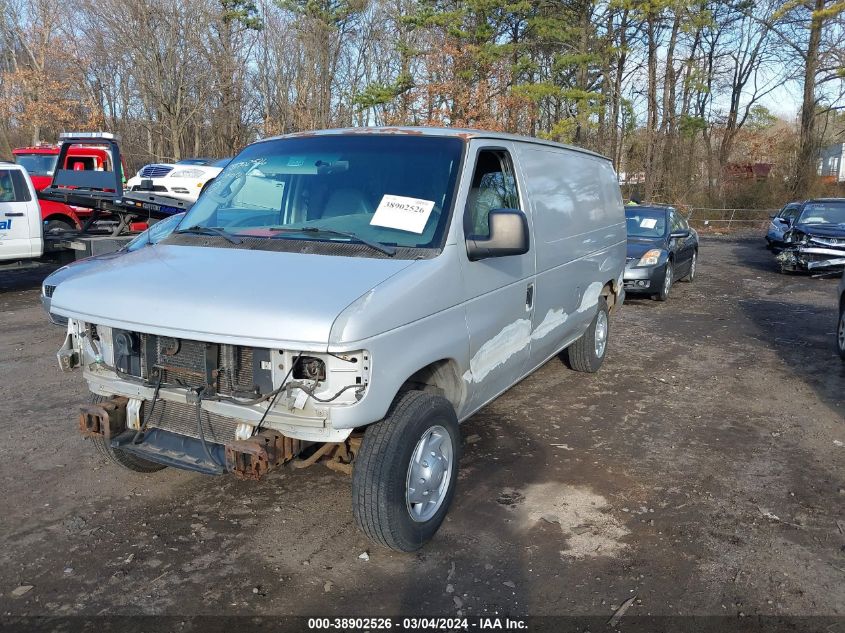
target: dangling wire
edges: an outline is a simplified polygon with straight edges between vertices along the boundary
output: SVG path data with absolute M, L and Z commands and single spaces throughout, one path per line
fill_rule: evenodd
M 278 397 L 285 388 L 285 384 L 294 369 L 303 355 L 302 350 L 300 352 L 292 363 L 288 371 L 281 382 L 267 408 L 255 428 L 252 435 L 255 436 L 260 430 L 270 410 L 275 404 Z
M 132 443 L 135 445 L 139 444 L 143 441 L 143 437 L 148 424 L 152 418 L 159 395 L 160 389 L 162 382 L 162 372 L 156 368 L 158 378 L 149 412 L 145 417 L 143 422 L 133 438 Z

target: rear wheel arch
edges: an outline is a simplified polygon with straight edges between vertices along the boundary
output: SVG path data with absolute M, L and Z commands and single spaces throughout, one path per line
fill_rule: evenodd
M 613 313 L 618 304 L 618 301 L 621 295 L 622 287 L 618 280 L 613 279 L 608 281 L 598 295 L 604 297 L 610 313 Z

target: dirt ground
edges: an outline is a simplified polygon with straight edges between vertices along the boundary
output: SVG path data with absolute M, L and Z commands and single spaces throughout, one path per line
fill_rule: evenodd
M 836 280 L 778 275 L 759 235 L 752 238 L 704 238 L 698 279 L 692 284 L 677 283 L 667 303 L 630 298 L 613 320 L 608 360 L 597 375 L 576 374 L 554 359 L 467 422 L 462 429 L 467 440 L 454 504 L 438 536 L 418 553 L 405 555 L 376 548 L 355 529 L 350 504 L 350 479 L 320 466 L 300 471 L 284 468 L 257 483 L 168 469 L 145 477 L 107 465 L 76 431 L 76 407 L 86 396 L 80 374 L 61 374 L 54 359 L 64 331 L 48 323 L 37 300 L 45 269 L 0 274 L 0 480 L 0 615 L 194 614 L 225 615 L 589 615 L 609 618 L 624 601 L 636 597 L 625 615 L 807 616 L 845 616 L 845 365 L 834 352 Z

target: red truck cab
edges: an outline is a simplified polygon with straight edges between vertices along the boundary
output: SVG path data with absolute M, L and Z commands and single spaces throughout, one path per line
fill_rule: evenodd
M 59 145 L 42 144 L 37 146 L 13 149 L 14 161 L 28 172 L 36 191 L 41 191 L 51 184 L 57 165 L 60 149 Z M 39 200 L 45 233 L 80 229 L 83 221 L 91 213 L 91 209 L 76 207 L 49 200 Z M 110 153 L 101 147 L 77 145 L 69 147 L 63 169 L 109 171 L 113 170 Z

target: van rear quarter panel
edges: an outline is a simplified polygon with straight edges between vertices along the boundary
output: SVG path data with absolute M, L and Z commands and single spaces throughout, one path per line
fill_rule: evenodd
M 532 342 L 532 356 L 537 362 L 554 353 L 580 335 L 593 318 L 601 289 L 608 282 L 619 282 L 625 263 L 625 232 L 624 209 L 615 172 L 608 160 L 577 151 L 525 143 L 517 145 L 517 154 L 534 217 L 534 241 L 536 256 L 536 281 L 535 318 L 540 322 L 549 314 L 566 315 L 566 327 L 556 329 L 551 335 Z

